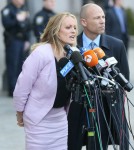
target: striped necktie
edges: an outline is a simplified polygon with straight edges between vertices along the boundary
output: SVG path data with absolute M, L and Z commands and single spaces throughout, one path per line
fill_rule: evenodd
M 94 41 L 93 43 L 92 41 L 90 44 L 91 49 L 93 50 L 95 45 Z

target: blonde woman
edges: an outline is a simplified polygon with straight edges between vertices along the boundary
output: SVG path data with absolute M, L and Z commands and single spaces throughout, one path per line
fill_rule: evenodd
M 65 84 L 65 80 L 60 74 L 58 69 L 58 62 L 63 56 L 64 58 L 66 54 L 63 48 L 64 44 L 69 44 L 72 46 L 76 46 L 77 28 L 77 21 L 75 16 L 69 13 L 62 13 L 56 15 L 50 19 L 40 39 L 40 43 L 34 44 L 32 53 L 29 56 L 24 63 L 21 74 L 19 76 L 13 95 L 15 108 L 17 112 L 17 121 L 19 126 L 24 126 L 26 137 L 26 150 L 67 150 L 67 142 L 68 130 L 67 115 L 65 107 L 70 97 L 70 92 L 66 88 Z

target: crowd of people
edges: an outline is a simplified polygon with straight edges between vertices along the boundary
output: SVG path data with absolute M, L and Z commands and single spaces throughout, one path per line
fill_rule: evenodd
M 11 0 L 9 4 L 2 9 L 1 14 L 2 18 L 2 22 L 4 29 L 4 34 L 5 54 L 5 58 L 6 68 L 5 72 L 6 78 L 3 82 L 7 83 L 6 87 L 8 92 L 8 95 L 12 97 L 16 82 L 19 74 L 20 74 L 23 62 L 28 55 L 29 55 L 30 47 L 30 40 L 31 32 L 33 31 L 37 41 L 39 41 L 39 37 L 43 31 L 48 21 L 51 16 L 55 15 L 54 11 L 53 10 L 55 6 L 55 0 L 44 0 L 43 3 L 43 7 L 41 11 L 37 12 L 37 13 L 33 19 L 33 21 L 30 20 L 30 13 L 26 6 L 25 1 L 26 0 Z
M 128 52 L 129 40 L 128 29 L 128 25 L 127 16 L 124 8 L 123 7 L 123 0 L 113 0 L 113 6 L 112 6 L 108 9 L 106 11 L 106 34 L 113 36 L 122 40 L 124 43 L 126 50 L 127 54 Z
M 26 150 L 81 150 L 83 145 L 86 145 L 86 149 L 89 149 L 87 130 L 82 127 L 87 126 L 86 111 L 85 106 L 74 101 L 71 92 L 67 87 L 67 79 L 60 74 L 61 68 L 61 60 L 66 57 L 67 53 L 64 48 L 67 43 L 72 47 L 76 47 L 83 48 L 87 50 L 92 49 L 91 43 L 94 43 L 94 47 L 100 47 L 108 57 L 115 57 L 118 62 L 117 66 L 126 79 L 129 81 L 129 67 L 127 57 L 128 42 L 128 37 L 126 21 L 126 17 L 123 16 L 124 12 L 122 8 L 119 4 L 119 0 L 114 0 L 115 7 L 113 6 L 104 11 L 102 7 L 92 2 L 82 6 L 80 12 L 80 23 L 83 29 L 83 31 L 79 34 L 78 24 L 76 16 L 71 13 L 67 12 L 58 13 L 54 12 L 55 0 L 43 0 L 43 6 L 42 10 L 36 13 L 31 24 L 30 18 L 30 14 L 25 5 L 25 0 L 13 0 L 1 11 L 2 17 L 2 21 L 4 28 L 4 38 L 6 59 L 6 69 L 8 85 L 8 92 L 9 96 L 13 96 L 13 102 L 15 107 L 18 127 L 24 127 L 25 131 L 26 145 Z M 101 143 L 101 145 L 96 133 L 95 136 L 95 150 L 107 150 L 109 145 L 113 143 L 119 145 L 121 150 L 129 150 L 129 136 L 127 122 L 125 116 L 124 117 L 123 124 L 117 124 L 116 120 L 122 123 L 122 118 L 121 113 L 123 108 L 121 108 L 121 101 L 116 105 L 118 117 L 113 118 L 110 111 L 109 104 L 110 99 L 103 95 L 102 98 L 102 102 L 106 116 L 105 118 L 100 106 L 98 106 L 98 113 Z M 36 38 L 36 42 L 30 49 L 30 34 L 32 30 Z M 119 28 L 120 33 L 116 33 L 115 26 Z M 110 131 L 107 126 L 107 122 L 109 123 Z M 123 95 L 120 95 L 122 100 L 123 102 Z M 122 133 L 118 130 L 122 128 Z M 117 22 L 120 25 L 116 25 Z
M 29 49 L 30 45 L 29 41 L 30 39 L 30 32 L 31 28 L 30 21 L 30 15 L 26 7 L 24 6 L 25 2 L 24 0 L 19 1 L 17 0 L 12 0 L 11 3 L 4 7 L 1 13 L 2 18 L 2 22 L 5 30 L 4 31 L 4 35 L 5 53 L 6 73 L 7 77 L 8 88 L 8 92 L 9 96 L 12 96 L 18 76 L 21 70 L 24 58 L 24 53 Z

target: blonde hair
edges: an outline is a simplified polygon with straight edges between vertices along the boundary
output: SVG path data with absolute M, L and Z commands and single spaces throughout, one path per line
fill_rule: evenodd
M 50 19 L 46 27 L 40 37 L 40 42 L 33 45 L 32 48 L 33 49 L 35 49 L 37 46 L 42 44 L 43 43 L 48 43 L 52 44 L 53 47 L 55 51 L 58 51 L 56 52 L 61 53 L 63 50 L 63 46 L 62 41 L 58 38 L 58 34 L 60 30 L 61 26 L 62 23 L 65 17 L 71 17 L 77 20 L 75 16 L 72 14 L 68 12 L 63 12 L 65 13 L 61 13 L 54 16 L 50 18 Z M 74 46 L 77 44 L 75 43 L 76 44 L 72 46 Z M 78 31 L 77 32 L 78 34 Z

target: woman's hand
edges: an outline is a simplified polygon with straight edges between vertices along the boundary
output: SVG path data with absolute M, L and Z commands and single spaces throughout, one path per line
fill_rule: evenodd
M 17 125 L 21 127 L 25 126 L 24 125 L 23 120 L 23 112 L 18 112 L 18 110 L 16 114 L 17 120 Z

